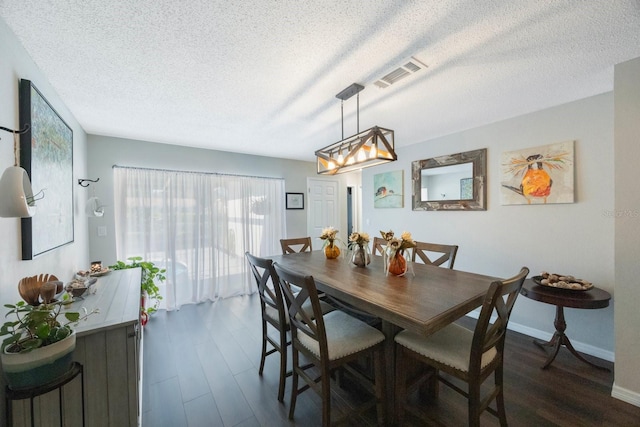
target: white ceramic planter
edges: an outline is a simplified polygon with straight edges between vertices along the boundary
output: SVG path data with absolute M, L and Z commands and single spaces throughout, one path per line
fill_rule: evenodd
M 75 331 L 66 338 L 60 341 L 50 345 L 36 349 L 26 353 L 9 353 L 5 350 L 1 355 L 2 367 L 8 385 L 14 390 L 34 387 L 45 384 L 59 377 L 71 368 L 72 357 L 76 344 L 76 335 Z
M 22 168 L 17 166 L 7 167 L 0 179 L 0 197 L 2 201 L 0 205 L 0 217 L 32 217 L 35 212 L 35 205 L 33 205 L 33 194 L 30 181 L 26 171 Z

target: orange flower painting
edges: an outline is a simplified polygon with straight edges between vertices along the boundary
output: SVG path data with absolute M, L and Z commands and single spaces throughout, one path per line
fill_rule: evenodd
M 574 145 L 573 141 L 564 142 L 503 153 L 502 158 L 501 205 L 528 204 L 574 203 Z

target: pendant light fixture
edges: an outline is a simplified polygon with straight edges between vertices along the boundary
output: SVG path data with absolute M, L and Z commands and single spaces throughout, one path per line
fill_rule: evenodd
M 34 195 L 32 191 L 31 183 L 26 170 L 18 166 L 18 148 L 19 146 L 18 135 L 27 131 L 28 127 L 18 132 L 4 127 L 0 127 L 1 130 L 13 133 L 14 137 L 14 153 L 15 161 L 14 166 L 9 167 L 4 171 L 0 180 L 0 217 L 26 218 L 34 216 L 36 210 L 35 201 L 38 200 Z
M 361 132 L 359 130 L 359 92 L 363 90 L 364 86 L 354 83 L 335 96 L 341 100 L 342 140 L 316 151 L 317 163 L 317 174 L 335 174 L 348 172 L 397 160 L 397 156 L 394 150 L 394 131 L 376 126 Z M 345 139 L 344 134 L 344 115 L 343 102 L 357 94 L 357 133 Z

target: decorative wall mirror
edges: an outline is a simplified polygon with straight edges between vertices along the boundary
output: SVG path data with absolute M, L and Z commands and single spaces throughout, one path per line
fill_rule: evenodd
M 412 200 L 413 210 L 486 210 L 486 149 L 477 150 L 420 160 L 412 162 L 412 177 L 413 189 Z

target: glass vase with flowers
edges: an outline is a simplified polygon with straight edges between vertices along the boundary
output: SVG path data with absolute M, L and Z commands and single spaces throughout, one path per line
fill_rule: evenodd
M 324 240 L 323 247 L 325 254 L 328 259 L 334 259 L 339 257 L 341 252 L 337 244 L 340 241 L 337 237 L 338 230 L 333 227 L 327 227 L 322 230 L 322 234 L 320 235 L 320 239 Z
M 405 251 L 413 249 L 416 245 L 410 233 L 406 231 L 402 233 L 400 238 L 395 237 L 394 232 L 390 230 L 386 232 L 381 231 L 381 235 L 387 242 L 384 252 L 384 260 L 385 272 L 400 276 L 404 276 L 410 268 L 410 262 L 408 262 L 404 255 Z
M 353 232 L 349 237 L 348 247 L 350 251 L 350 258 L 352 263 L 359 267 L 366 267 L 370 262 L 370 253 L 368 244 L 370 239 L 368 234 L 363 232 Z

